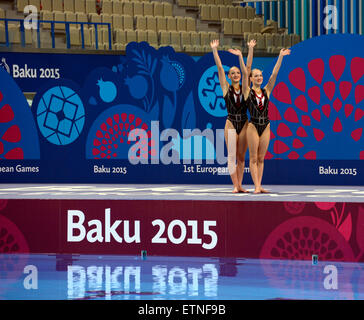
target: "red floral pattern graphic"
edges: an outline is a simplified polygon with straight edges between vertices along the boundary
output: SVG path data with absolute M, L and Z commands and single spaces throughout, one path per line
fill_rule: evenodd
M 290 214 L 295 215 L 300 214 L 303 210 L 305 208 L 306 204 L 305 202 L 295 202 L 291 201 L 293 202 L 284 202 L 284 207 L 286 211 Z
M 148 154 L 155 155 L 156 153 L 155 149 L 149 147 L 154 147 L 154 140 L 150 139 L 151 133 L 148 125 L 139 117 L 137 117 L 133 114 L 121 113 L 123 114 L 115 114 L 111 117 L 107 118 L 106 122 L 102 123 L 96 132 L 96 136 L 93 140 L 93 148 L 92 152 L 94 159 L 107 158 L 105 159 L 117 158 L 117 151 L 120 144 L 131 144 L 129 137 L 136 134 L 140 139 L 140 143 L 143 147 L 138 150 L 135 150 L 136 146 L 133 146 L 131 151 L 136 151 L 137 158 L 138 157 L 143 157 L 148 158 Z M 132 132 L 135 128 L 136 130 Z
M 354 150 L 360 148 L 360 141 L 362 137 L 363 125 L 362 120 L 364 112 L 360 104 L 364 99 L 364 86 L 357 83 L 363 76 L 364 59 L 360 57 L 348 58 L 342 55 L 332 55 L 327 58 L 314 58 L 308 62 L 306 66 L 292 67 L 288 74 L 288 79 L 278 82 L 273 91 L 269 107 L 269 117 L 272 122 L 271 129 L 273 133 L 271 137 L 273 141 L 265 158 L 270 159 L 319 159 L 326 156 L 322 146 L 338 139 L 343 140 L 347 139 L 352 141 L 350 147 L 355 159 L 363 159 L 363 150 Z
M 346 210 L 348 204 L 344 203 L 322 202 L 316 202 L 315 205 L 325 213 L 330 215 L 332 223 L 338 231 L 342 234 L 346 241 L 350 240 L 353 234 L 353 226 L 356 226 L 356 232 L 354 233 L 356 236 L 355 240 L 360 250 L 355 259 L 356 261 L 360 261 L 364 254 L 364 236 L 363 238 L 364 230 L 364 210 L 362 206 L 358 210 L 358 214 L 356 224 L 354 224 L 351 211 Z
M 331 224 L 320 218 L 304 216 L 287 220 L 277 226 L 268 236 L 261 250 L 260 255 L 261 258 L 299 260 L 308 260 L 312 259 L 312 255 L 319 255 L 319 260 L 326 261 L 360 261 L 364 255 L 364 209 L 359 206 L 357 216 L 352 214 L 352 209 L 348 209 L 348 203 L 324 202 L 315 202 L 314 205 L 319 210 L 316 214 L 321 214 L 328 215 L 331 220 Z M 292 215 L 297 215 L 303 212 L 307 203 L 295 202 L 285 202 L 283 204 L 285 211 Z M 359 250 L 354 252 L 350 243 L 355 240 Z M 353 227 L 356 227 L 356 233 L 353 232 Z M 316 212 L 310 209 L 310 212 Z
M 0 215 L 0 278 L 6 287 L 6 283 L 10 283 L 14 282 L 23 275 L 23 271 L 26 264 L 27 266 L 29 249 L 28 244 L 25 238 L 22 233 L 16 225 L 11 221 L 4 216 Z M 7 200 L 0 200 L 0 210 L 3 209 L 1 206 L 7 203 Z M 0 287 L 0 300 L 2 293 Z M 20 258 L 18 254 L 19 253 L 23 254 Z
M 265 241 L 260 253 L 260 258 L 267 259 L 311 260 L 313 255 L 319 255 L 319 260 L 330 261 L 353 261 L 354 257 L 353 251 L 348 243 L 341 233 L 336 228 L 325 221 L 325 220 L 314 217 L 303 216 L 293 218 L 285 221 L 275 228 Z
M 0 159 L 24 159 L 24 154 L 22 148 L 17 145 L 18 142 L 20 142 L 22 137 L 20 129 L 17 124 L 11 124 L 14 119 L 14 112 L 11 106 L 7 104 L 2 105 L 3 98 L 3 94 L 0 90 L 0 124 L 7 127 L 5 131 L 0 138 Z
M 6 207 L 7 203 L 8 200 L 6 199 L 0 199 L 0 211 L 4 209 Z
M 28 253 L 29 251 L 27 242 L 22 233 L 15 224 L 5 217 L 0 215 L 0 253 Z

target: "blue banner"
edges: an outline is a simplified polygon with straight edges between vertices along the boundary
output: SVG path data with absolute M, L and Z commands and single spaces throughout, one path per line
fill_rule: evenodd
M 1 52 L 0 89 L 0 182 L 109 183 L 193 183 L 230 184 L 223 130 L 227 114 L 212 53 L 208 53 L 202 57 L 192 57 L 182 53 L 177 53 L 170 47 L 155 49 L 146 43 L 129 43 L 125 55 L 58 54 Z M 271 124 L 271 141 L 266 157 L 263 184 L 363 185 L 364 151 L 362 134 L 364 121 L 364 78 L 364 37 L 357 35 L 327 35 L 304 41 L 293 47 L 291 55 L 285 58 L 272 93 L 269 109 Z M 254 58 L 253 67 L 263 69 L 265 83 L 269 78 L 277 58 Z M 239 66 L 237 57 L 227 52 L 219 51 L 226 73 L 231 66 Z M 243 184 L 251 184 L 248 150 Z M 30 109 L 24 94 L 35 93 Z

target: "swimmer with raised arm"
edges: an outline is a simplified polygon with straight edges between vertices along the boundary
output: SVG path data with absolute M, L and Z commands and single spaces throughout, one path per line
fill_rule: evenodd
M 210 44 L 218 71 L 219 80 L 228 113 L 224 131 L 225 140 L 228 152 L 228 167 L 233 185 L 233 193 L 248 192 L 247 190 L 242 187 L 242 183 L 245 164 L 245 155 L 248 147 L 246 134 L 248 125 L 247 106 L 243 96 L 242 85 L 240 84 L 241 76 L 241 72 L 239 68 L 235 66 L 231 67 L 227 76 L 231 81 L 231 85 L 228 83 L 222 63 L 218 54 L 219 41 L 214 39 Z M 249 46 L 249 52 L 247 60 L 247 65 L 248 71 L 251 67 L 252 61 L 252 49 L 256 42 L 250 42 L 251 48 Z M 246 82 L 248 81 L 248 76 L 242 80 Z
M 250 114 L 250 121 L 247 128 L 247 136 L 249 151 L 250 162 L 249 163 L 250 171 L 255 188 L 254 193 L 268 193 L 261 185 L 264 167 L 264 160 L 270 141 L 270 123 L 268 113 L 269 97 L 273 90 L 277 77 L 280 68 L 284 57 L 291 53 L 290 49 L 282 49 L 268 82 L 264 88 L 261 88 L 263 80 L 262 70 L 254 69 L 249 73 L 248 69 L 245 66 L 241 54 L 236 53 L 239 57 L 240 66 L 243 74 L 243 78 L 249 75 L 249 79 L 252 85 L 248 86 L 246 81 L 242 81 L 242 89 L 245 101 Z

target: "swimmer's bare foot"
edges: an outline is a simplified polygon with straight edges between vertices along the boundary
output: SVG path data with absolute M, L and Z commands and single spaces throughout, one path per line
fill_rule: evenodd
M 269 191 L 261 187 L 260 189 L 261 193 L 269 193 Z
M 233 193 L 239 193 L 239 189 L 236 187 L 235 186 L 232 192 Z
M 251 193 L 249 191 L 241 187 L 239 189 L 240 194 L 241 193 Z
M 261 193 L 261 188 L 255 188 L 254 192 L 252 193 L 257 194 Z

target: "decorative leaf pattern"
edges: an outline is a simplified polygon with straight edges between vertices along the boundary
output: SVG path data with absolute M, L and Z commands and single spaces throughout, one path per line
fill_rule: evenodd
M 174 118 L 176 110 L 176 108 L 174 104 L 172 102 L 170 98 L 166 95 L 164 96 L 163 107 L 163 126 L 166 128 L 171 128 Z
M 343 223 L 342 223 L 338 229 L 338 231 L 342 234 L 346 241 L 349 241 L 350 238 L 352 233 L 352 220 L 351 213 L 349 213 Z
M 186 129 L 194 129 L 196 126 L 196 115 L 194 102 L 193 98 L 192 93 L 190 93 L 187 99 L 183 109 L 182 119 L 181 128 Z
M 359 209 L 357 221 L 356 226 L 356 240 L 359 247 L 362 253 L 364 253 L 364 208 L 362 207 L 359 208 Z

